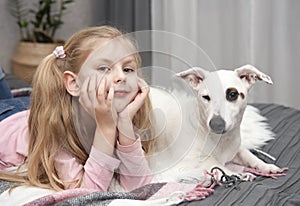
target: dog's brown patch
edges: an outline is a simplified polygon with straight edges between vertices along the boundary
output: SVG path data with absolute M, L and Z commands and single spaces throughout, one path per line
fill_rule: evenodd
M 241 92 L 240 95 L 243 100 L 245 97 L 244 93 Z

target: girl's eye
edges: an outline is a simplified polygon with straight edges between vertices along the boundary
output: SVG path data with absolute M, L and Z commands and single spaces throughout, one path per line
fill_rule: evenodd
M 122 70 L 127 73 L 134 72 L 135 70 L 131 68 L 127 67 L 126 67 Z
M 98 70 L 99 71 L 105 72 L 110 70 L 110 68 L 105 66 L 101 66 L 103 67 L 99 67 Z

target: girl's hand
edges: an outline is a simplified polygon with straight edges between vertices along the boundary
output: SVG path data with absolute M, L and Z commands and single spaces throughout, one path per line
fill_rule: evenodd
M 87 80 L 83 83 L 81 91 L 79 100 L 81 104 L 88 113 L 95 119 L 97 127 L 95 132 L 94 141 L 94 146 L 99 150 L 107 154 L 112 155 L 115 143 L 116 131 L 116 124 L 117 114 L 113 106 L 114 87 L 110 88 L 108 92 L 106 89 L 106 78 L 99 75 L 95 75 L 95 76 L 87 78 Z
M 106 90 L 106 82 L 107 82 L 106 78 L 102 78 L 98 83 L 96 89 L 96 95 L 97 93 L 96 102 L 95 112 L 96 114 L 96 120 L 99 127 L 107 126 L 111 126 L 116 127 L 117 119 L 117 113 L 113 105 L 114 91 L 114 87 L 110 87 L 109 91 Z
M 121 112 L 119 113 L 118 120 L 118 125 L 119 137 L 119 141 L 121 145 L 129 145 L 133 144 L 136 140 L 132 122 L 134 116 L 144 103 L 147 96 L 149 92 L 149 87 L 146 82 L 142 79 L 138 78 L 138 85 L 140 89 L 140 91 L 136 96 L 132 102 L 128 104 L 126 108 Z
M 132 120 L 136 113 L 141 107 L 144 103 L 147 96 L 149 92 L 149 87 L 145 81 L 143 79 L 139 78 L 138 81 L 138 86 L 140 89 L 136 96 L 131 103 L 128 104 L 123 111 L 120 112 L 118 116 L 119 116 L 119 120 L 122 119 L 124 119 L 132 121 Z
M 98 126 L 100 127 L 112 125 L 116 126 L 116 121 L 117 114 L 113 106 L 114 87 L 111 87 L 108 92 L 106 89 L 106 78 L 101 75 L 96 75 L 87 78 L 84 82 L 81 89 L 80 94 L 79 101 L 83 107 L 95 120 Z

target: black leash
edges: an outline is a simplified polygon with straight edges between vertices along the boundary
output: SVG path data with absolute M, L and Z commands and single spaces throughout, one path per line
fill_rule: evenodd
M 212 182 L 216 184 L 220 184 L 220 183 L 226 188 L 228 188 L 233 186 L 236 188 L 234 189 L 240 190 L 239 183 L 243 182 L 242 181 L 240 177 L 236 175 L 230 175 L 230 176 L 225 173 L 221 168 L 217 167 L 213 167 L 211 170 L 211 174 L 212 173 L 217 170 L 221 172 L 222 174 L 219 181 L 213 176 L 215 175 L 211 175 L 212 177 Z

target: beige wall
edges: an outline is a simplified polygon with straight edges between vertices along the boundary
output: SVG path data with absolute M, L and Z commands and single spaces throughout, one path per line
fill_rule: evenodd
M 94 0 L 77 0 L 72 4 L 68 5 L 68 9 L 66 14 L 63 19 L 65 23 L 57 32 L 57 37 L 64 39 L 67 39 L 70 35 L 79 30 L 83 28 L 101 23 L 102 22 L 95 20 L 100 18 L 97 14 L 97 9 L 100 1 Z M 18 43 L 19 39 L 19 31 L 14 18 L 9 14 L 8 0 L 0 0 L 0 40 L 1 44 L 0 55 L 0 63 L 6 72 L 9 73 L 11 72 L 11 65 L 10 60 L 13 53 Z M 38 2 L 35 0 L 24 0 L 22 1 L 34 2 Z

